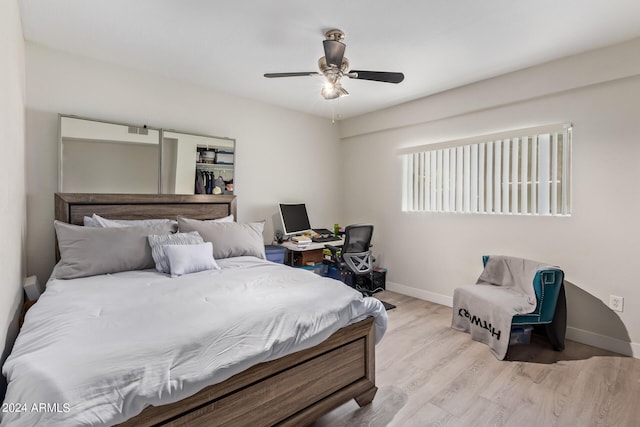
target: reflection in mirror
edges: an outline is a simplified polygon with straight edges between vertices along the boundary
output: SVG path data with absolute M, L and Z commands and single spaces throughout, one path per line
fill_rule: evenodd
M 234 194 L 234 165 L 235 139 L 214 137 L 170 131 L 163 131 L 162 158 L 162 192 L 174 194 Z
M 59 167 L 59 192 L 111 193 L 158 193 L 160 184 L 160 130 L 98 121 L 61 115 L 59 124 L 60 136 Z

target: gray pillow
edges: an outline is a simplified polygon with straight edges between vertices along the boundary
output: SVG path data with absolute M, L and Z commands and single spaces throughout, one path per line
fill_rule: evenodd
M 132 270 L 154 268 L 155 264 L 151 254 L 151 250 L 148 243 L 147 236 L 153 234 L 166 234 L 170 233 L 171 226 L 166 224 L 147 227 L 99 228 L 85 227 L 69 224 L 55 220 L 54 225 L 57 236 L 61 259 L 54 272 L 55 277 L 61 279 L 67 279 Z
M 169 259 L 163 245 L 183 245 L 200 244 L 204 243 L 203 239 L 196 230 L 195 232 L 158 235 L 149 235 L 148 239 L 155 265 L 157 271 L 168 274 L 171 272 Z
M 211 242 L 213 245 L 213 257 L 216 259 L 221 259 L 240 256 L 254 256 L 260 258 L 265 259 L 265 252 L 263 236 L 264 225 L 264 221 L 240 224 L 233 222 L 217 222 L 214 220 L 200 220 L 178 217 L 179 228 L 180 232 L 189 232 L 196 231 L 201 235 L 205 242 Z

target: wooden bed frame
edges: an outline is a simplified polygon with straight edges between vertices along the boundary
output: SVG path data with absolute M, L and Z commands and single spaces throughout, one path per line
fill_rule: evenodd
M 354 398 L 361 407 L 369 404 L 376 394 L 375 377 L 374 324 L 372 317 L 343 328 L 319 345 L 272 361 L 259 364 L 220 383 L 209 386 L 192 396 L 174 403 L 155 407 L 150 405 L 138 415 L 119 425 L 124 426 L 179 426 L 196 425 L 219 426 L 239 425 L 262 426 L 297 426 L 308 425 L 325 413 Z M 214 219 L 232 214 L 236 217 L 236 196 L 184 195 L 79 194 L 58 192 L 55 196 L 55 216 L 57 220 L 82 225 L 83 217 L 95 214 L 111 219 L 175 218 L 179 215 L 200 219 Z

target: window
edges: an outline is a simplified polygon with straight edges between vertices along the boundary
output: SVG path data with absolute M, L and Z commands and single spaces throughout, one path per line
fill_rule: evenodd
M 571 141 L 572 129 L 570 125 L 552 125 L 439 143 L 401 150 L 403 165 L 403 211 L 547 215 L 571 215 L 570 195 Z

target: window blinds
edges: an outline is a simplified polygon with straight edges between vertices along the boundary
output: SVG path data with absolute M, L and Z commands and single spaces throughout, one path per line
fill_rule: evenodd
M 511 214 L 544 215 L 571 215 L 570 196 L 571 141 L 572 129 L 570 125 L 563 124 L 532 128 L 415 147 L 399 151 L 403 164 L 403 211 Z

